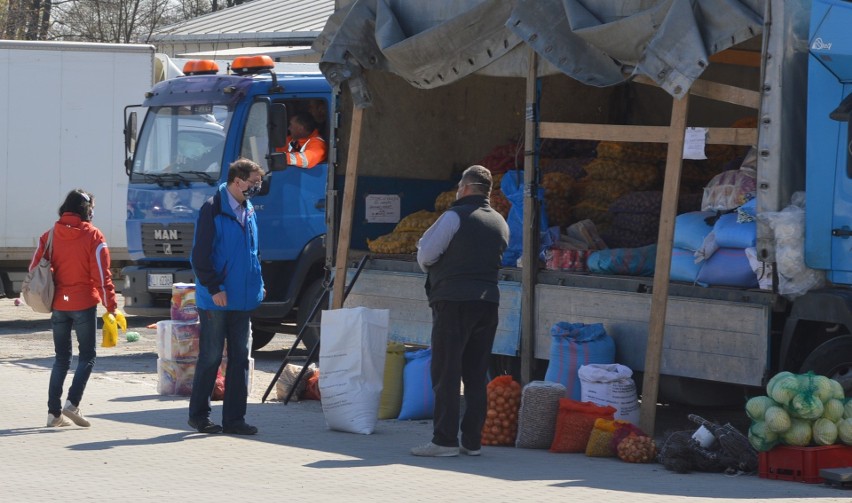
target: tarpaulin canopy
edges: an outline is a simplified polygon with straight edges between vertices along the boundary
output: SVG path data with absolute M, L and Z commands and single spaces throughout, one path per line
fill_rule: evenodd
M 528 69 L 526 44 L 531 46 L 544 62 L 539 71 L 539 76 L 561 72 L 583 83 L 595 86 L 608 86 L 620 83 L 638 74 L 646 75 L 675 97 L 683 96 L 708 65 L 709 56 L 760 34 L 763 22 L 764 0 L 357 0 L 332 16 L 314 45 L 316 50 L 324 53 L 319 66 L 331 83 L 338 84 L 348 80 L 357 106 L 369 106 L 371 100 L 362 75 L 362 69 L 387 71 L 400 76 L 414 86 L 427 89 L 448 84 L 473 73 L 500 76 L 526 77 Z

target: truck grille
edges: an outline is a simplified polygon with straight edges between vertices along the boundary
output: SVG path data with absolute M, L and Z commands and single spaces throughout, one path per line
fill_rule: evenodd
M 189 258 L 194 238 L 194 223 L 182 223 L 169 225 L 149 223 L 142 225 L 142 244 L 144 255 L 149 258 L 155 257 L 172 258 Z

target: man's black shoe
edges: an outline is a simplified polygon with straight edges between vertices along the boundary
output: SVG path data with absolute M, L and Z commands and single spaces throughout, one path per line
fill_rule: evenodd
M 259 431 L 256 427 L 251 425 L 243 422 L 226 427 L 223 431 L 227 434 L 246 435 L 254 435 Z
M 190 418 L 188 421 L 188 425 L 200 433 L 213 434 L 222 432 L 222 427 L 214 423 L 208 418 L 197 420 Z

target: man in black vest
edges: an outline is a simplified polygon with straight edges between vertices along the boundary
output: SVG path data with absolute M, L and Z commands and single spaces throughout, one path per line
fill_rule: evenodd
M 418 263 L 427 276 L 426 290 L 433 317 L 431 340 L 432 348 L 431 377 L 435 399 L 432 440 L 424 445 L 413 448 L 410 453 L 417 456 L 457 456 L 460 452 L 474 457 L 480 454 L 482 429 L 487 413 L 487 370 L 498 321 L 499 294 L 498 275 L 503 253 L 508 244 L 509 230 L 504 218 L 490 207 L 489 199 L 492 183 L 491 173 L 484 166 L 474 165 L 465 170 L 458 185 L 457 200 L 424 234 L 418 244 Z M 459 440 L 460 381 L 464 383 L 465 412 L 461 422 L 461 446 Z

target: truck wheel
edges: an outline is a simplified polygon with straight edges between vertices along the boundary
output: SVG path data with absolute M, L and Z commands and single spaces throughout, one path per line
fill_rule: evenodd
M 252 352 L 260 349 L 267 345 L 272 339 L 275 335 L 274 331 L 252 329 Z
M 801 367 L 800 373 L 811 371 L 817 374 L 826 376 L 839 382 L 842 386 L 847 396 L 852 392 L 852 335 L 845 335 L 828 340 L 817 347 L 807 356 Z
M 324 294 L 323 279 L 317 279 L 306 287 L 303 291 L 298 303 L 296 316 L 297 328 L 299 331 L 309 320 L 307 319 L 320 297 Z M 303 334 L 302 342 L 309 351 L 315 343 L 319 341 L 320 335 L 319 327 L 307 327 Z M 320 322 L 322 309 L 328 308 L 325 306 L 320 306 L 313 321 Z

